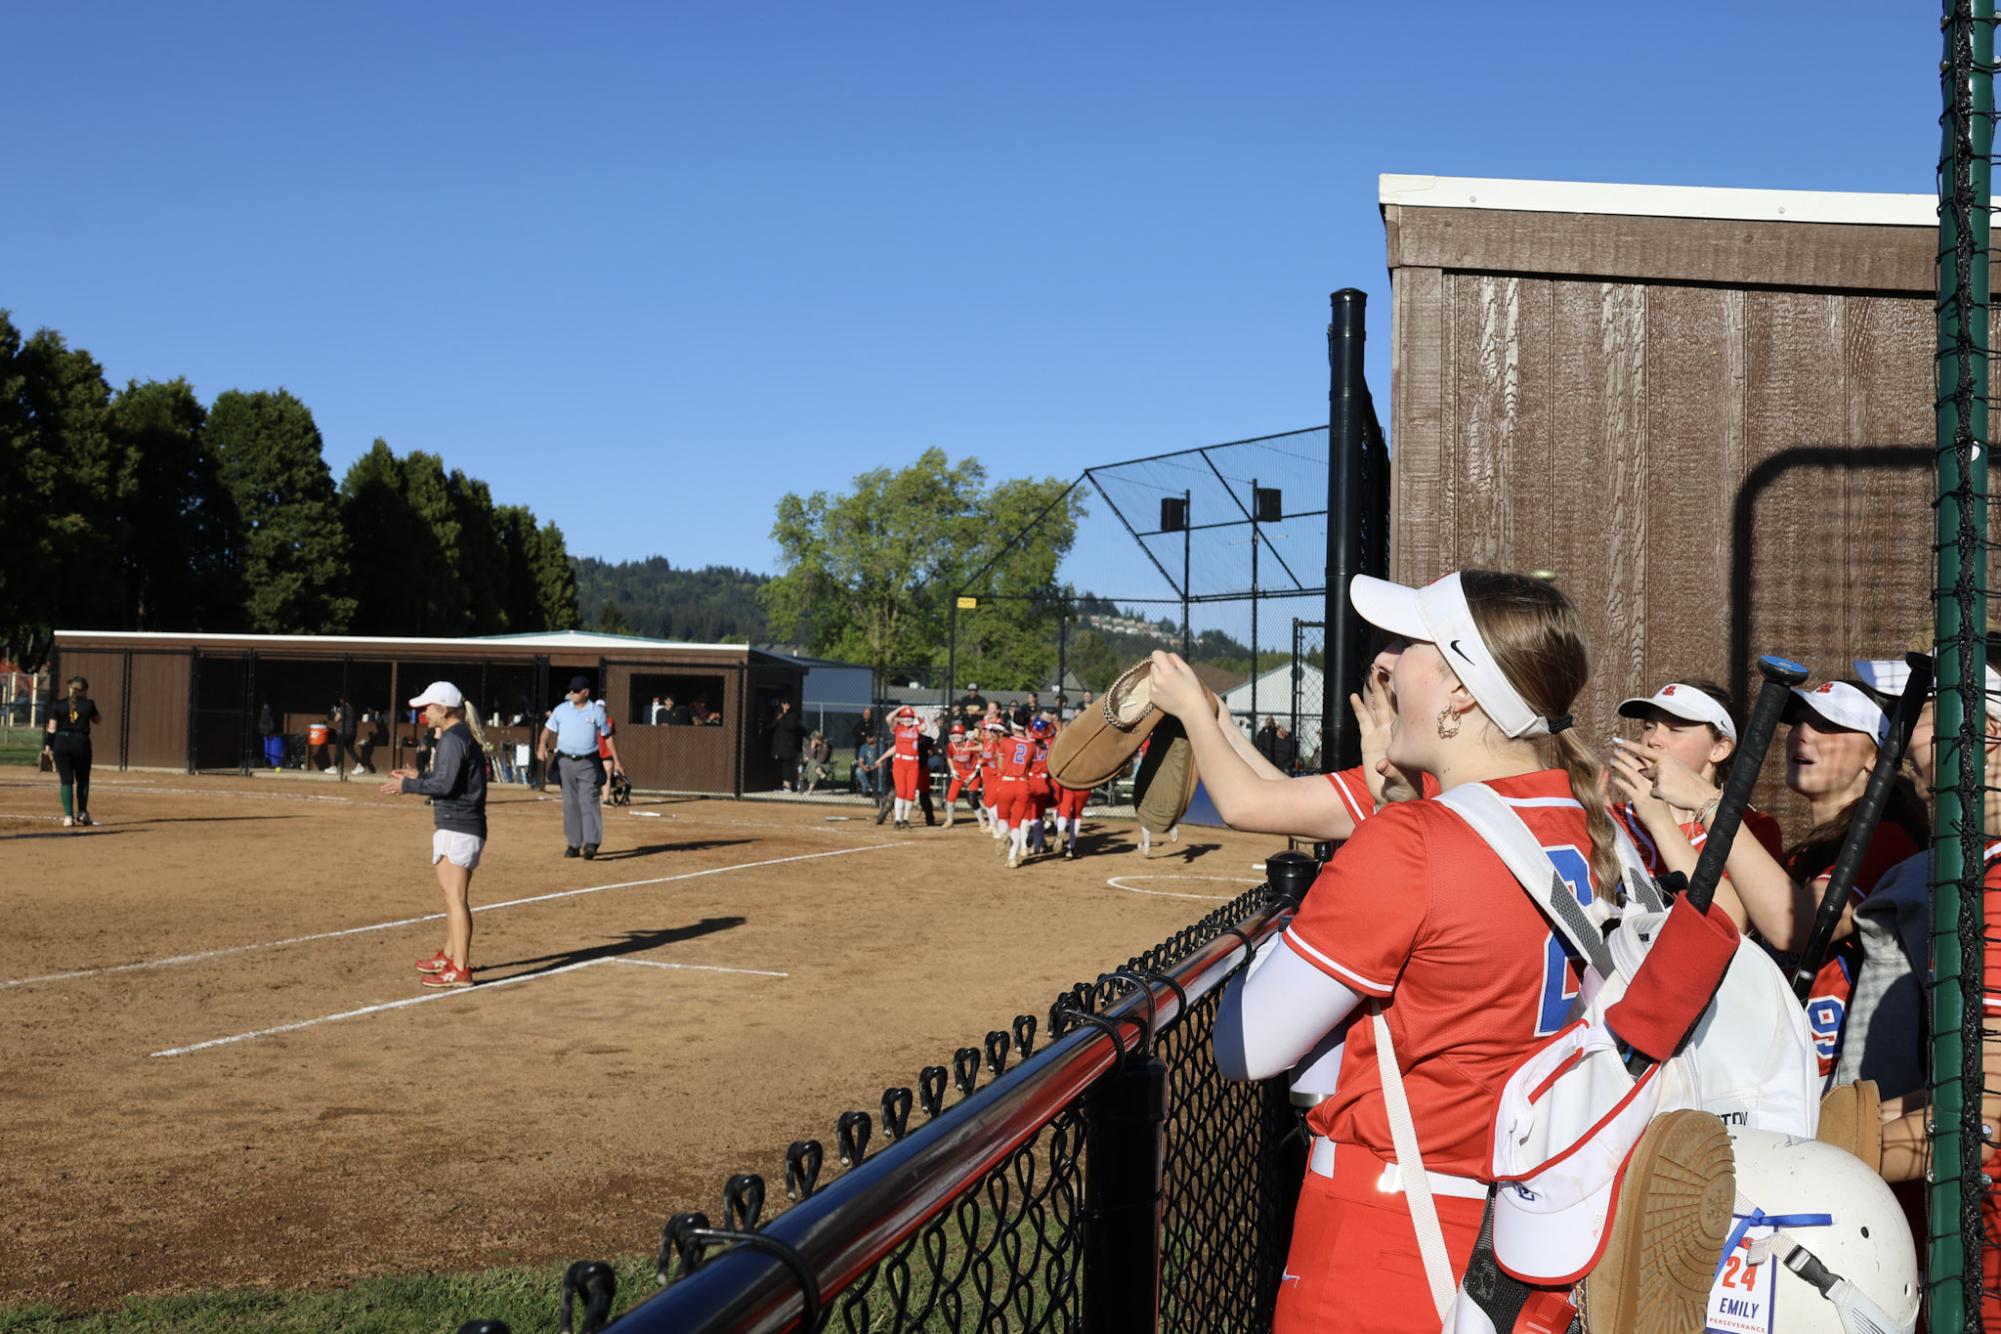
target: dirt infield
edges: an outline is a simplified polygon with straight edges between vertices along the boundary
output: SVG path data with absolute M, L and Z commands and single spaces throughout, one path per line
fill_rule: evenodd
M 1005 870 L 976 826 L 889 832 L 863 810 L 717 800 L 644 803 L 609 815 L 604 856 L 563 860 L 559 803 L 513 787 L 494 796 L 488 854 L 474 881 L 476 988 L 424 991 L 411 965 L 443 938 L 428 860 L 430 813 L 417 799 L 382 797 L 361 781 L 101 773 L 92 794 L 98 829 L 60 830 L 52 779 L 0 767 L 0 1163 L 0 1302 L 96 1306 L 126 1295 L 249 1286 L 321 1287 L 359 1278 L 644 1251 L 676 1208 L 715 1208 L 727 1172 L 757 1170 L 777 1189 L 785 1144 L 801 1136 L 833 1141 L 834 1119 L 1024 1012 L 1042 1015 L 1057 989 L 1123 961 L 1244 887 L 1273 840 L 1198 829 L 1143 862 L 1128 824 L 1093 825 L 1086 857 Z

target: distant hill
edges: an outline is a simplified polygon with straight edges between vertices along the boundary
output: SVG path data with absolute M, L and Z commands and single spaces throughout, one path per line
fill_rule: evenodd
M 765 615 L 756 593 L 767 577 L 731 567 L 675 568 L 665 557 L 653 556 L 643 560 L 609 563 L 590 557 L 574 558 L 581 623 L 586 627 L 692 642 L 754 642 L 768 638 Z

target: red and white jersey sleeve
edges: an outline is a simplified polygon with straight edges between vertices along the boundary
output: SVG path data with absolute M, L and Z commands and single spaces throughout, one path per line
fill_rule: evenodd
M 1368 786 L 1366 767 L 1359 765 L 1349 769 L 1327 774 L 1326 778 L 1334 788 L 1344 807 L 1357 827 L 1376 814 L 1375 801 Z M 1428 774 L 1420 775 L 1422 796 L 1429 798 L 1438 796 L 1441 789 L 1436 779 Z
M 1285 946 L 1322 972 L 1367 997 L 1386 998 L 1391 994 L 1429 908 L 1428 863 L 1414 805 L 1408 811 L 1393 807 L 1348 840 L 1321 873 L 1283 937 Z

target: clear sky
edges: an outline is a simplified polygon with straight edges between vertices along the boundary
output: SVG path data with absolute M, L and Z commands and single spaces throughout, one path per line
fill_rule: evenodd
M 1939 108 L 1936 6 L 1840 0 L 1809 7 L 1703 1 L 1678 5 L 1226 3 L 903 3 L 890 0 L 721 0 L 704 4 L 7 5 L 0 302 L 25 327 L 52 326 L 99 357 L 113 382 L 187 375 L 205 401 L 224 389 L 289 387 L 314 410 L 337 478 L 374 437 L 435 452 L 564 527 L 573 553 L 772 568 L 771 509 L 781 491 L 839 487 L 863 467 L 902 464 L 932 444 L 1006 474 L 1073 475 L 1086 464 L 1324 422 L 1326 294 L 1356 285 L 1372 296 L 1371 383 L 1386 394 L 1388 309 L 1377 178 L 1382 172 L 1931 193 Z

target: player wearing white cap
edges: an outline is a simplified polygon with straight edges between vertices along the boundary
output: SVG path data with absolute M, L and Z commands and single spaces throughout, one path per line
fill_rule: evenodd
M 1290 1069 L 1365 1005 L 1373 1019 L 1351 1030 L 1333 1095 L 1309 1114 L 1314 1137 L 1274 1320 L 1274 1330 L 1411 1331 L 1437 1329 L 1436 1285 L 1427 1278 L 1412 1209 L 1434 1206 L 1453 1281 L 1463 1272 L 1478 1232 L 1491 1173 L 1488 1147 L 1498 1089 L 1531 1047 L 1562 1028 L 1579 987 L 1577 967 L 1505 863 L 1475 829 L 1443 802 L 1416 800 L 1386 807 L 1364 823 L 1319 878 L 1297 916 L 1226 995 L 1214 1030 L 1219 1066 L 1237 1078 L 1264 1078 Z M 1360 576 L 1351 590 L 1362 617 L 1410 643 L 1389 671 L 1387 761 L 1406 774 L 1431 774 L 1444 789 L 1482 784 L 1525 824 L 1583 906 L 1620 881 L 1613 823 L 1604 805 L 1598 762 L 1570 728 L 1569 708 L 1586 683 L 1587 659 L 1576 611 L 1553 585 L 1522 576 L 1467 570 L 1418 589 Z M 1208 705 L 1172 668 L 1154 681 L 1154 702 L 1186 719 Z M 1398 1160 L 1420 1157 L 1429 1191 L 1407 1196 Z M 1397 1142 L 1414 1123 L 1411 1156 Z
M 1719 807 L 1739 739 L 1740 717 L 1734 701 L 1723 686 L 1696 677 L 1667 683 L 1651 696 L 1627 698 L 1618 707 L 1619 714 L 1643 724 L 1638 740 L 1615 737 L 1609 770 L 1612 794 L 1623 799 L 1613 813 L 1631 835 L 1649 873 L 1657 877 L 1672 871 L 1690 877 Z M 1742 831 L 1752 837 L 1735 841 L 1715 900 L 1741 930 L 1752 925 L 1769 938 L 1776 934 L 1790 937 L 1796 904 L 1793 886 L 1779 861 L 1784 852 L 1782 831 L 1776 819 L 1752 807 L 1742 811 Z
M 1792 726 L 1787 747 L 1786 784 L 1808 802 L 1814 827 L 1785 851 L 1785 868 L 1798 889 L 1793 933 L 1766 937 L 1781 951 L 1801 949 L 1811 932 L 1818 904 L 1874 764 L 1878 745 L 1890 728 L 1890 719 L 1870 696 L 1849 681 L 1827 681 L 1809 689 L 1795 689 L 1783 719 Z M 1929 840 L 1924 809 L 1907 777 L 1899 776 L 1865 855 L 1834 935 L 1834 948 L 1817 973 L 1805 1007 L 1824 1075 L 1831 1075 L 1839 1058 L 1856 956 L 1852 910 L 1889 868 L 1920 851 Z

